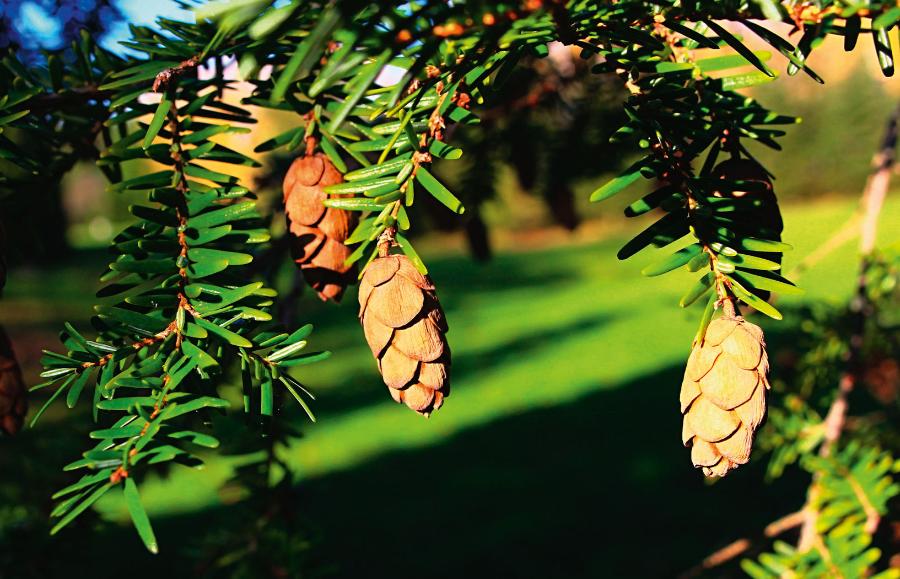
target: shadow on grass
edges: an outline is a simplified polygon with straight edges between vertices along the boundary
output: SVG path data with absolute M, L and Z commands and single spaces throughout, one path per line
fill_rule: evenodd
M 613 321 L 615 316 L 607 312 L 580 319 L 574 322 L 559 324 L 551 327 L 543 326 L 530 333 L 500 344 L 485 348 L 467 352 L 453 354 L 452 374 L 454 383 L 475 382 L 473 377 L 480 373 L 512 363 L 517 358 L 523 358 L 559 340 L 576 339 L 579 335 L 592 332 Z M 323 411 L 333 414 L 352 410 L 382 402 L 388 394 L 376 371 L 375 361 L 371 359 L 371 372 L 365 376 L 351 376 L 344 380 L 335 382 L 329 385 L 328 396 L 321 399 L 319 406 Z M 365 354 L 369 358 L 369 350 Z
M 671 367 L 610 390 L 600 389 L 569 404 L 531 410 L 470 429 L 431 447 L 388 453 L 351 469 L 300 482 L 288 516 L 313 521 L 314 551 L 319 568 L 333 567 L 333 576 L 377 578 L 466 577 L 596 577 L 639 578 L 674 577 L 722 545 L 754 531 L 799 506 L 805 483 L 803 476 L 788 476 L 772 486 L 762 482 L 763 461 L 758 460 L 710 486 L 690 464 L 689 452 L 679 444 L 680 419 L 674 394 L 683 369 Z M 91 523 L 79 523 L 57 540 L 79 542 L 92 577 L 112 577 L 131 560 L 131 577 L 150 577 L 181 569 L 175 576 L 194 576 L 198 543 L 222 527 L 241 528 L 248 513 L 240 504 L 154 520 L 164 554 L 152 558 L 144 553 L 132 529 L 105 526 L 92 536 Z
M 450 255 L 429 260 L 429 270 L 438 288 L 438 296 L 445 311 L 450 318 L 452 333 L 454 317 L 459 310 L 464 310 L 468 300 L 485 296 L 497 303 L 504 301 L 504 293 L 539 289 L 550 294 L 554 288 L 578 282 L 579 273 L 561 260 L 535 258 L 524 260 L 518 254 L 496 256 L 490 263 L 477 263 L 466 257 Z M 357 316 L 358 312 L 357 288 L 353 286 L 347 290 L 341 304 L 323 303 L 305 287 L 297 318 L 292 325 L 311 323 L 320 329 L 340 327 L 344 324 L 358 324 Z M 363 333 L 359 332 L 339 332 L 332 347 L 351 347 L 359 344 Z M 552 250 L 547 250 L 548 258 L 553 256 Z
M 316 570 L 336 568 L 335 576 L 350 577 L 672 577 L 733 539 L 754 531 L 800 505 L 805 479 L 791 476 L 772 486 L 763 483 L 761 458 L 712 486 L 690 465 L 689 452 L 681 447 L 677 393 L 683 370 L 680 364 L 626 383 L 597 385 L 592 392 L 572 402 L 528 410 L 473 427 L 428 447 L 386 453 L 344 470 L 299 483 L 284 516 L 315 523 L 299 525 L 297 533 L 313 533 Z M 48 537 L 49 494 L 72 480 L 58 468 L 83 450 L 90 422 L 80 413 L 42 427 L 15 441 L 0 441 L 0 578 L 78 576 L 95 577 L 193 577 L 215 533 L 225 529 L 248 530 L 248 503 L 153 519 L 163 553 L 155 558 L 147 555 L 131 527 L 103 523 L 90 514 L 56 537 Z M 606 313 L 522 335 L 506 343 L 455 357 L 455 378 L 471 380 L 479 373 L 529 355 L 544 343 L 591 331 L 614 318 Z M 350 379 L 333 390 L 328 409 L 333 415 L 384 400 L 384 391 Z M 509 281 L 499 276 L 453 275 L 450 264 L 442 275 L 467 292 L 495 293 Z M 789 344 L 794 338 L 782 327 L 770 333 L 770 345 Z M 534 275 L 534 286 L 545 286 L 551 268 Z M 278 556 L 291 557 L 296 546 L 286 542 Z M 263 577 L 287 577 L 274 566 Z M 598 358 L 597 365 L 618 363 Z
M 796 508 L 803 495 L 801 478 L 765 486 L 759 461 L 732 474 L 727 479 L 709 486 L 690 464 L 689 452 L 679 446 L 680 418 L 673 392 L 681 380 L 681 367 L 644 377 L 614 390 L 599 390 L 566 406 L 532 410 L 471 429 L 436 446 L 390 454 L 347 471 L 304 482 L 309 499 L 307 514 L 321 526 L 325 539 L 319 547 L 321 557 L 339 562 L 346 577 L 670 577 L 691 566 L 718 547 Z

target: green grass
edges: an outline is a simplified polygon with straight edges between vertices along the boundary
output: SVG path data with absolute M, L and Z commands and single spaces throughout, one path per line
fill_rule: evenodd
M 685 568 L 730 539 L 750 532 L 801 503 L 803 491 L 762 486 L 759 464 L 737 471 L 724 482 L 709 487 L 691 466 L 688 452 L 680 446 L 677 400 L 681 369 L 700 315 L 699 309 L 680 310 L 676 304 L 695 274 L 680 272 L 652 279 L 641 278 L 639 270 L 660 255 L 651 249 L 628 262 L 618 262 L 614 255 L 624 238 L 525 252 L 502 251 L 485 266 L 461 256 L 423 251 L 449 320 L 453 362 L 453 391 L 444 407 L 427 420 L 392 402 L 379 378 L 357 322 L 355 292 L 339 308 L 304 297 L 302 320 L 317 324 L 310 345 L 336 353 L 330 360 L 296 374 L 316 393 L 318 423 L 303 425 L 304 436 L 287 454 L 307 501 L 298 506 L 322 531 L 321 554 L 352 576 L 457 576 L 478 571 L 503 576 L 665 576 Z M 141 489 L 151 517 L 175 519 L 225 507 L 216 489 L 230 476 L 232 461 L 212 457 L 203 470 L 175 469 L 165 480 L 149 479 Z M 785 208 L 786 239 L 797 248 L 784 260 L 787 271 L 841 226 L 855 208 L 850 200 L 829 200 L 810 206 Z M 854 285 L 855 242 L 827 257 L 799 281 L 808 294 L 778 302 L 789 309 L 806 300 L 845 300 Z M 3 313 L 35 299 L 37 286 L 17 285 L 14 277 Z M 890 201 L 881 222 L 882 240 L 900 229 L 900 202 Z M 790 324 L 756 317 L 775 346 L 789 337 Z M 127 520 L 123 503 L 114 496 L 99 506 L 108 519 Z M 159 533 L 162 552 L 174 539 Z
M 504 253 L 483 267 L 463 256 L 445 256 L 428 262 L 450 322 L 449 337 L 454 355 L 452 395 L 446 406 L 427 421 L 393 403 L 382 386 L 355 319 L 355 293 L 349 293 L 341 310 L 307 299 L 319 331 L 312 338 L 315 347 L 332 349 L 335 357 L 301 375 L 317 394 L 319 422 L 306 428 L 306 437 L 291 456 L 291 462 L 306 478 L 352 467 L 372 457 L 395 450 L 426 447 L 469 428 L 534 408 L 568 404 L 595 390 L 613 388 L 682 361 L 688 351 L 702 303 L 687 311 L 677 309 L 677 300 L 695 275 L 683 271 L 653 279 L 641 278 L 639 270 L 654 259 L 653 249 L 624 264 L 614 257 L 621 238 L 578 247 L 562 247 L 526 253 Z M 789 240 L 796 247 L 784 260 L 788 270 L 841 226 L 854 206 L 844 200 L 816 205 L 813 211 L 790 208 L 785 215 Z M 779 302 L 788 306 L 806 298 L 838 301 L 848 296 L 853 286 L 855 243 L 848 243 L 801 279 L 807 295 Z M 148 500 L 163 513 L 189 510 L 215 501 L 212 491 L 228 469 L 212 467 L 205 473 L 179 474 L 194 490 L 191 503 L 168 492 L 169 484 L 147 488 Z M 900 225 L 900 206 L 891 202 L 880 225 L 884 237 Z M 768 328 L 778 324 L 757 314 L 755 321 Z M 674 401 L 677 383 L 668 387 Z

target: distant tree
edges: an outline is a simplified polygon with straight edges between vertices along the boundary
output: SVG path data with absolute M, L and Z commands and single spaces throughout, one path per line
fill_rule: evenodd
M 106 0 L 41 0 L 37 1 L 7 0 L 0 11 L 0 51 L 14 51 L 18 60 L 26 67 L 46 65 L 50 55 L 63 69 L 75 66 L 76 53 L 68 47 L 77 42 L 84 42 L 85 34 L 94 42 L 102 39 L 123 16 L 116 3 Z M 98 152 L 94 145 L 94 130 L 86 133 L 83 127 L 77 127 L 63 149 L 60 142 L 50 145 L 43 140 L 31 141 L 14 139 L 33 158 L 51 161 L 41 172 L 42 177 L 18 181 L 19 193 L 11 202 L 4 222 L 11 237 L 28 240 L 32 250 L 13 256 L 18 260 L 24 259 L 50 263 L 57 262 L 68 253 L 69 245 L 66 235 L 68 221 L 63 209 L 61 179 L 77 161 L 84 159 L 94 161 Z M 45 34 L 37 34 L 32 26 L 22 25 L 26 19 L 35 19 L 46 28 Z M 24 220 L 10 219 L 9 214 L 26 216 Z M 83 123 L 86 118 L 70 119 L 69 123 Z
M 39 62 L 42 58 L 42 52 L 62 49 L 79 39 L 82 30 L 88 30 L 95 39 L 102 38 L 115 24 L 124 18 L 117 3 L 107 0 L 5 0 L 2 12 L 0 12 L 0 48 L 11 48 L 15 50 L 19 59 L 27 63 Z M 36 34 L 32 27 L 22 25 L 23 20 L 37 19 L 45 30 L 45 34 Z

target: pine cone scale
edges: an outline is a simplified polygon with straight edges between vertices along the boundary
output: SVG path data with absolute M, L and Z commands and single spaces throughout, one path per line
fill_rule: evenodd
M 325 238 L 332 241 L 337 240 L 346 240 L 350 235 L 352 231 L 350 213 L 345 211 L 335 210 L 335 217 L 332 219 L 324 219 L 318 224 L 319 230 L 324 234 Z M 339 244 L 343 247 L 343 241 Z
M 374 287 L 364 279 L 360 280 L 358 295 L 358 299 L 360 310 L 359 318 L 362 320 L 362 314 L 365 310 Z
M 704 344 L 707 344 L 711 346 L 718 346 L 728 338 L 736 328 L 736 327 L 732 325 L 716 324 L 714 321 L 707 329 L 704 339 Z
M 367 266 L 364 280 L 373 287 L 383 285 L 392 279 L 399 269 L 400 265 L 399 260 L 394 256 L 389 256 L 384 258 L 380 258 L 375 260 Z
M 742 329 L 738 329 L 727 338 L 722 344 L 722 348 L 737 364 L 741 368 L 747 370 L 755 369 L 759 364 L 762 354 L 762 350 L 760 339 Z
M 406 356 L 399 350 L 390 345 L 379 360 L 379 366 L 385 383 L 390 387 L 396 389 L 403 389 L 407 387 L 414 378 L 418 369 L 418 361 Z
M 691 458 L 695 466 L 709 467 L 713 466 L 721 460 L 721 456 L 713 444 L 700 439 L 691 449 Z
M 769 386 L 767 381 L 758 386 L 751 397 L 746 403 L 739 406 L 734 409 L 741 421 L 749 427 L 755 429 L 762 421 L 765 415 L 766 406 L 765 393 Z
M 294 235 L 296 239 L 296 243 L 292 247 L 294 260 L 301 262 L 306 263 L 311 261 L 321 248 L 325 241 L 325 237 L 320 230 L 313 228 L 293 223 L 290 228 L 290 233 Z
M 424 362 L 432 362 L 438 359 L 443 353 L 444 345 L 437 326 L 426 317 L 408 328 L 395 330 L 393 346 L 409 357 Z
M 441 333 L 446 333 L 449 329 L 446 318 L 442 310 L 436 300 L 427 300 L 426 308 L 429 310 L 428 319 L 435 324 Z
M 722 349 L 715 347 L 710 347 L 701 349 L 694 349 L 689 357 L 686 372 L 686 377 L 694 381 L 698 381 L 704 377 L 712 368 L 716 361 Z
M 432 405 L 434 398 L 434 390 L 423 385 L 416 383 L 401 391 L 400 396 L 402 400 L 408 407 L 417 412 L 422 412 Z
M 418 378 L 419 382 L 435 390 L 439 390 L 446 382 L 448 377 L 447 364 L 442 363 L 422 362 L 420 366 Z
M 376 287 L 369 298 L 367 309 L 372 311 L 373 315 L 383 323 L 394 328 L 399 328 L 408 324 L 420 313 L 424 304 L 424 296 L 421 289 L 403 276 L 395 276 L 393 281 L 388 287 L 386 283 Z
M 752 448 L 753 434 L 748 425 L 742 425 L 732 436 L 725 440 L 718 443 L 715 448 L 727 459 L 738 465 L 745 464 L 749 461 L 750 452 Z
M 680 392 L 680 404 L 682 415 L 695 399 L 701 395 L 701 391 L 699 383 L 694 380 L 685 377 L 682 383 L 682 386 Z
M 400 260 L 398 258 L 398 272 L 407 279 L 422 289 L 431 290 L 435 289 L 434 285 L 423 275 L 415 267 L 408 259 Z
M 754 372 L 748 372 L 736 364 L 731 357 L 725 356 L 699 381 L 701 393 L 718 407 L 727 410 L 731 410 L 748 401 L 752 395 L 759 380 L 758 375 Z
M 375 358 L 379 358 L 385 350 L 394 334 L 394 329 L 376 320 L 373 315 L 366 315 L 362 321 L 365 338 Z
M 293 170 L 289 171 L 285 181 L 286 188 L 290 189 L 297 185 L 312 187 L 316 185 L 321 181 L 325 168 L 325 163 L 321 157 L 313 155 L 314 156 L 305 156 L 295 160 L 292 166 Z
M 727 411 L 720 408 L 706 398 L 701 396 L 690 407 L 686 418 L 692 431 L 703 439 L 709 442 L 720 442 L 735 432 L 741 423 L 738 417 Z

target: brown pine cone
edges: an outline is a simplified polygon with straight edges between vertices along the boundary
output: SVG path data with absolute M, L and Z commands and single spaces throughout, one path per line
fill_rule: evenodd
M 427 417 L 441 406 L 445 397 L 449 396 L 449 379 L 450 351 L 445 335 L 448 329 L 444 315 L 436 296 L 434 286 L 428 277 L 421 274 L 407 257 L 402 255 L 387 255 L 375 259 L 365 269 L 359 288 L 360 318 L 368 344 L 376 360 L 384 381 L 395 401 L 404 403 L 413 410 Z
M 6 258 L 6 237 L 5 230 L 1 222 L 0 225 L 0 291 L 6 286 L 8 268 Z
M 13 435 L 19 431 L 23 423 L 27 410 L 26 387 L 17 361 L 6 333 L 0 327 L 0 430 L 9 435 Z
M 289 230 L 292 235 L 291 244 L 292 254 L 305 279 L 324 302 L 330 299 L 339 302 L 346 287 L 356 279 L 356 267 L 343 264 L 352 251 L 344 243 L 356 225 L 359 217 L 354 213 L 339 209 L 325 207 L 323 203 L 327 197 L 323 187 L 343 182 L 343 177 L 326 156 L 321 153 L 298 158 L 293 162 L 284 179 L 283 187 L 285 208 Z
M 739 181 L 758 184 L 751 190 L 740 190 L 715 192 L 715 196 L 722 197 L 742 198 L 747 197 L 753 201 L 753 207 L 749 209 L 747 226 L 754 230 L 757 234 L 773 240 L 780 240 L 783 229 L 783 222 L 772 182 L 767 172 L 761 165 L 750 159 L 731 159 L 719 163 L 712 171 L 712 178 L 730 181 Z
M 691 456 L 694 466 L 701 467 L 706 476 L 721 476 L 749 460 L 754 432 L 764 418 L 766 409 L 766 392 L 770 387 L 767 377 L 768 361 L 762 329 L 744 320 L 741 316 L 731 317 L 724 316 L 710 323 L 702 343 L 694 346 L 688 361 L 680 393 L 681 411 L 684 416 L 682 438 L 684 446 L 692 447 Z
M 750 159 L 730 159 L 720 163 L 712 170 L 712 178 L 753 183 L 758 185 L 750 190 L 718 191 L 713 194 L 718 197 L 728 197 L 736 199 L 746 198 L 751 204 L 742 208 L 741 212 L 742 220 L 733 226 L 734 232 L 743 237 L 757 237 L 780 242 L 783 229 L 783 221 L 772 182 L 767 172 L 761 165 Z M 781 264 L 783 256 L 781 252 L 767 252 L 742 250 L 743 253 L 763 258 Z M 750 291 L 762 299 L 768 300 L 771 295 L 769 291 L 754 288 Z M 756 276 L 772 277 L 771 272 L 755 271 Z

